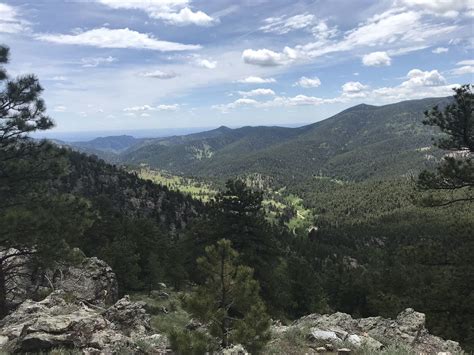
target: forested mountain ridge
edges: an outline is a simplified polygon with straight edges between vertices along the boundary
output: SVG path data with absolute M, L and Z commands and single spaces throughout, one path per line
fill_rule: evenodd
M 65 192 L 84 197 L 92 201 L 103 200 L 109 201 L 111 206 L 119 213 L 136 218 L 152 218 L 166 230 L 182 229 L 192 217 L 196 216 L 202 207 L 200 202 L 178 192 L 169 190 L 166 186 L 162 186 L 140 178 L 136 174 L 128 172 L 114 165 L 109 164 L 96 157 L 66 149 L 65 154 L 68 164 L 67 174 L 63 175 L 53 184 L 59 189 Z
M 154 168 L 162 169 L 178 174 L 220 179 L 257 173 L 271 177 L 274 182 L 283 185 L 304 181 L 313 176 L 327 176 L 348 180 L 359 181 L 371 178 L 381 178 L 411 174 L 431 165 L 437 153 L 431 146 L 434 130 L 422 124 L 423 112 L 430 107 L 447 104 L 451 98 L 429 98 L 427 99 L 406 101 L 382 106 L 374 106 L 363 104 L 355 106 L 325 120 L 297 128 L 273 127 L 245 127 L 234 129 L 222 126 L 214 130 L 183 136 L 141 140 L 114 156 L 101 156 L 111 161 L 132 165 L 147 164 Z

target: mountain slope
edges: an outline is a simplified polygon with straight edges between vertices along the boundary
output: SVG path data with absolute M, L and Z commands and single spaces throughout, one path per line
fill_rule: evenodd
M 237 129 L 222 127 L 215 130 L 191 135 L 152 140 L 140 145 L 129 148 L 120 155 L 120 161 L 129 164 L 146 163 L 153 167 L 168 170 L 175 173 L 205 177 L 224 178 L 246 174 L 257 173 L 272 177 L 272 179 L 286 185 L 316 175 L 321 175 L 353 180 L 361 180 L 396 175 L 403 175 L 430 165 L 433 155 L 431 138 L 434 133 L 433 129 L 422 125 L 423 112 L 435 105 L 448 103 L 449 98 L 430 98 L 428 99 L 407 101 L 383 106 L 358 105 L 320 122 L 297 128 L 271 127 L 244 127 Z

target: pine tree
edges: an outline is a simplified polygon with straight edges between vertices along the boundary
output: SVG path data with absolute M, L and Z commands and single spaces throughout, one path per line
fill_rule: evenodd
M 424 199 L 425 205 L 440 206 L 464 201 L 470 202 L 474 201 L 474 128 L 474 95 L 472 91 L 472 85 L 468 84 L 454 89 L 454 103 L 448 105 L 441 111 L 437 106 L 425 113 L 425 124 L 439 127 L 444 134 L 435 144 L 440 148 L 451 152 L 445 155 L 436 172 L 424 171 L 418 176 L 418 187 L 423 191 L 447 191 L 453 194 L 448 200 L 431 195 Z
M 62 151 L 45 142 L 38 143 L 28 138 L 28 134 L 34 131 L 48 129 L 53 126 L 53 122 L 45 113 L 45 104 L 41 98 L 42 88 L 34 75 L 21 76 L 15 79 L 11 79 L 4 68 L 0 66 L 0 318 L 6 314 L 14 285 L 11 280 L 19 276 L 24 276 L 24 263 L 12 262 L 16 258 L 26 258 L 32 264 L 43 266 L 67 256 L 67 242 L 79 237 L 90 220 L 89 207 L 86 202 L 72 196 L 51 193 L 51 182 L 64 172 L 65 164 Z M 8 48 L 0 46 L 0 65 L 7 63 L 9 54 Z
M 192 315 L 207 325 L 211 335 L 219 338 L 222 347 L 227 347 L 232 344 L 241 344 L 252 353 L 257 353 L 265 345 L 269 338 L 269 319 L 262 300 L 260 299 L 258 282 L 253 279 L 253 269 L 237 264 L 238 253 L 232 249 L 230 240 L 221 239 L 216 245 L 207 247 L 205 256 L 198 259 L 198 266 L 205 276 L 205 280 L 185 301 L 185 306 Z

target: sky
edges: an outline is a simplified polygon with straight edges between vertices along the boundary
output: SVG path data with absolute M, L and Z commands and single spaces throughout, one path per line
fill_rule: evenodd
M 0 43 L 10 46 L 11 56 L 7 69 L 12 77 L 29 73 L 36 74 L 45 90 L 43 95 L 50 115 L 56 122 L 55 132 L 66 132 L 226 126 L 296 124 L 316 122 L 351 106 L 361 103 L 380 105 L 416 98 L 449 96 L 456 85 L 474 82 L 474 1 L 466 0 L 141 0 L 9 0 L 0 2 Z

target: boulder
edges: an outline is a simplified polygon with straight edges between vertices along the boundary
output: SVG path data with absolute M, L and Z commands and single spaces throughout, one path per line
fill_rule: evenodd
M 63 290 L 79 300 L 103 307 L 112 304 L 118 300 L 118 286 L 115 274 L 107 263 L 95 257 L 90 258 L 85 258 L 80 264 L 56 269 L 53 274 L 52 281 L 54 288 Z
M 148 347 L 146 353 L 161 354 L 166 353 L 167 343 L 166 337 L 160 334 L 151 334 L 149 319 L 141 303 L 131 302 L 127 296 L 103 312 L 81 301 L 71 300 L 66 292 L 60 290 L 52 293 L 42 301 L 37 302 L 29 300 L 25 301 L 13 312 L 0 321 L 1 350 L 8 352 L 35 352 L 48 351 L 55 348 L 72 348 L 81 349 L 86 354 L 113 353 L 121 351 L 131 353 L 143 352 L 142 346 Z
M 40 300 L 53 291 L 60 289 L 64 291 L 72 298 L 83 301 L 102 307 L 115 303 L 118 299 L 118 286 L 116 276 L 110 267 L 103 261 L 95 257 L 90 258 L 86 258 L 80 250 L 76 249 L 70 254 L 77 259 L 75 263 L 57 265 L 46 270 L 42 270 L 35 267 L 30 261 L 29 257 L 22 255 L 13 257 L 8 260 L 7 266 L 15 266 L 16 271 L 14 275 L 9 275 L 6 285 L 9 291 L 8 305 L 11 310 L 29 298 L 31 299 Z M 7 250 L 8 254 L 13 254 L 15 249 Z
M 315 342 L 324 341 L 331 341 L 338 342 L 342 340 L 337 336 L 335 332 L 331 331 L 323 330 L 316 328 L 312 328 L 309 335 L 309 339 Z

